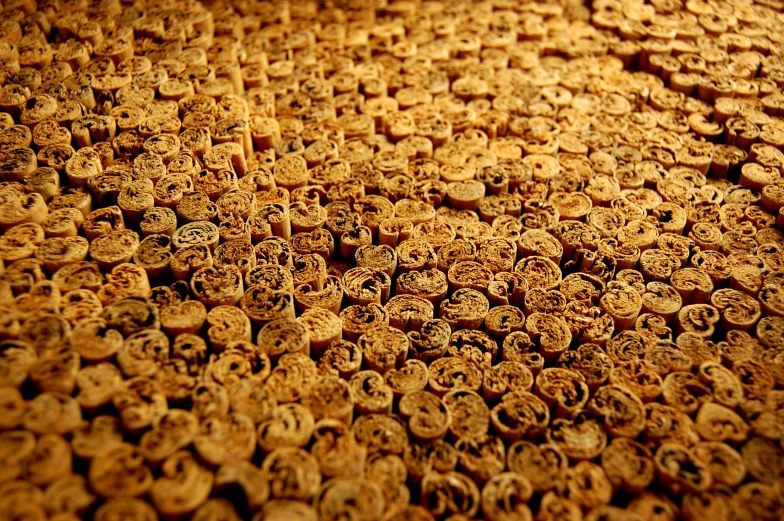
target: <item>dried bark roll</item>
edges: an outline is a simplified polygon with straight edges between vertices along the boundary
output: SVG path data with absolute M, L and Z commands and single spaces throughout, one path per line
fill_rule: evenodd
M 528 480 L 536 493 L 543 493 L 553 489 L 560 482 L 564 479 L 565 472 L 568 466 L 568 461 L 565 455 L 555 446 L 551 444 L 538 444 L 528 441 L 517 441 L 510 446 L 507 453 L 507 464 L 510 470 L 519 474 Z
M 494 407 L 491 412 L 491 420 L 494 428 L 504 440 L 511 442 L 518 441 L 524 438 L 532 439 L 541 435 L 550 419 L 549 409 L 543 401 L 529 392 L 519 391 L 504 395 L 499 404 Z
M 430 510 L 440 517 L 446 514 L 461 514 L 470 517 L 474 516 L 480 507 L 481 501 L 479 490 L 472 480 L 463 474 L 453 471 L 442 475 L 436 472 L 432 472 L 425 475 L 422 481 L 422 501 L 427 505 L 436 505 Z
M 451 297 L 441 303 L 440 310 L 440 318 L 446 321 L 453 330 L 460 328 L 477 329 L 483 323 L 489 309 L 489 303 L 486 297 L 476 290 L 467 288 L 456 290 Z
M 599 455 L 607 445 L 607 434 L 601 427 L 599 422 L 591 417 L 585 412 L 578 412 L 572 419 L 560 418 L 553 421 L 547 430 L 546 437 L 549 442 L 557 445 L 559 449 L 571 459 L 576 460 L 589 460 Z M 577 439 L 582 440 L 577 443 Z
M 339 377 L 331 376 L 323 376 L 314 382 L 310 393 L 302 402 L 310 409 L 317 420 L 328 418 L 337 419 L 349 426 L 352 422 L 354 406 L 354 397 L 348 382 Z
M 279 403 L 288 403 L 295 402 L 308 394 L 313 383 L 318 376 L 315 362 L 302 352 L 284 354 L 279 360 L 277 365 L 270 374 L 267 382 L 273 386 L 268 390 Z M 305 443 L 310 438 L 308 433 Z M 308 409 L 304 408 L 305 412 L 310 413 Z
M 441 438 L 445 435 L 451 423 L 451 413 L 442 400 L 433 394 L 425 390 L 407 392 L 400 400 L 399 407 L 401 415 L 409 420 L 409 429 L 414 437 L 420 440 L 428 441 Z
M 247 316 L 237 307 L 220 305 L 213 308 L 208 312 L 207 319 L 208 330 L 207 335 L 213 349 L 220 351 L 224 349 L 232 342 L 240 340 L 247 341 L 251 341 L 251 323 Z
M 142 495 L 153 485 L 153 475 L 149 468 L 145 465 L 143 457 L 135 446 L 128 444 L 121 444 L 92 460 L 89 471 L 88 478 L 92 488 L 97 494 L 108 499 L 118 497 L 132 497 Z
M 661 446 L 654 456 L 654 462 L 658 478 L 661 483 L 677 493 L 690 492 L 698 492 L 706 489 L 712 484 L 712 477 L 707 467 L 697 460 L 693 453 L 681 445 L 669 443 Z M 684 466 L 694 470 L 686 472 Z

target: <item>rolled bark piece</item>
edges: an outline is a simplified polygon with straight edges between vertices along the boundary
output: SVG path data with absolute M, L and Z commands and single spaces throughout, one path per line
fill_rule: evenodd
M 3 433 L 2 437 L 3 459 L 7 466 L 2 475 L 9 480 L 19 477 L 22 473 L 23 469 L 23 461 L 32 455 L 35 450 L 35 435 L 28 431 L 13 431 Z
M 555 492 L 549 490 L 542 498 L 539 510 L 535 518 L 539 521 L 554 521 L 559 518 L 568 521 L 582 519 L 582 512 L 580 507 L 575 501 L 557 496 Z
M 480 327 L 484 320 L 489 309 L 489 304 L 487 298 L 481 293 L 473 289 L 467 288 L 462 288 L 454 292 L 451 298 L 443 301 L 440 306 L 440 318 L 448 323 L 453 330 L 460 328 L 476 329 Z
M 707 250 L 696 253 L 692 258 L 690 262 L 690 266 L 706 272 L 710 277 L 713 282 L 715 287 L 719 288 L 724 287 L 731 275 L 731 269 L 726 258 L 721 252 Z
M 381 326 L 387 326 L 389 323 L 389 317 L 386 311 L 380 304 L 374 303 L 348 306 L 338 314 L 342 325 L 343 337 L 352 342 L 356 342 L 362 334 L 375 328 Z
M 396 292 L 398 296 L 410 295 L 427 300 L 434 305 L 441 304 L 448 290 L 447 277 L 444 273 L 434 269 L 428 269 L 421 271 L 413 271 L 401 274 L 397 280 Z
M 608 504 L 612 494 L 612 486 L 602 467 L 588 461 L 581 461 L 566 471 L 565 479 L 558 488 L 559 494 L 567 497 L 579 505 L 585 510 L 588 510 Z
M 557 264 L 560 263 L 564 250 L 563 245 L 552 235 L 542 230 L 527 230 L 519 238 L 517 244 L 519 252 L 521 257 L 537 256 L 546 258 Z
M 628 438 L 619 437 L 613 440 L 601 455 L 601 465 L 614 488 L 623 490 L 633 494 L 642 492 L 650 485 L 654 478 L 654 466 L 651 452 L 644 446 Z
M 761 315 L 761 310 L 758 302 L 752 297 L 746 293 L 737 290 L 729 289 L 722 289 L 713 293 L 711 297 L 711 302 L 714 307 L 720 311 L 722 318 L 722 327 L 727 330 L 733 329 L 750 330 L 757 321 Z
M 431 205 L 407 198 L 414 183 L 414 179 L 409 175 L 402 172 L 403 163 L 401 158 L 393 157 L 388 166 L 382 161 L 374 161 L 374 166 L 381 166 L 381 171 L 387 175 L 379 184 L 379 194 L 389 202 L 394 204 L 395 217 L 410 219 L 414 225 L 433 220 L 435 212 Z
M 44 498 L 44 504 L 47 509 L 58 516 L 75 516 L 86 511 L 94 503 L 96 498 L 89 491 L 87 485 L 87 480 L 82 476 L 74 474 L 70 474 L 62 477 L 49 485 Z M 63 507 L 63 501 L 67 499 L 71 502 L 69 507 Z
M 535 344 L 531 340 L 529 334 L 519 331 L 510 334 L 505 338 L 502 347 L 502 361 L 520 362 L 531 370 L 534 376 L 538 375 L 544 366 L 545 360 Z
M 572 336 L 567 324 L 561 319 L 553 315 L 547 315 L 540 313 L 534 313 L 526 318 L 526 332 L 531 338 L 531 340 L 538 341 L 541 355 L 546 360 L 555 359 L 568 348 L 572 340 Z
M 696 458 L 707 465 L 712 475 L 715 482 L 734 487 L 739 485 L 746 476 L 747 468 L 744 458 L 734 449 L 728 445 L 721 442 L 705 441 L 697 444 L 693 449 Z M 750 445 L 747 443 L 744 447 Z
M 404 241 L 413 237 L 414 226 L 413 222 L 406 218 L 400 217 L 391 217 L 380 222 L 378 226 L 378 234 L 379 244 L 388 246 L 394 248 Z
M 352 476 L 358 476 L 365 466 L 367 454 L 365 449 L 354 440 L 348 427 L 338 420 L 326 419 L 316 423 L 314 431 L 315 440 L 310 452 L 318 458 L 322 474 L 329 477 Z
M 145 376 L 137 376 L 126 381 L 125 386 L 112 397 L 112 404 L 119 413 L 120 420 L 125 429 L 132 432 L 138 432 L 152 425 L 168 410 L 167 403 L 167 398 L 162 388 L 153 377 Z
M 38 160 L 35 152 L 28 148 L 17 148 L 8 151 L 3 159 L 1 169 L 3 181 L 22 181 L 26 176 L 35 171 L 38 167 Z M 72 149 L 66 145 L 51 145 L 52 148 L 57 147 L 65 152 L 66 158 L 60 164 L 56 160 L 51 163 L 47 160 L 42 166 L 49 166 L 59 171 L 63 170 L 65 165 L 73 161 L 74 167 L 78 164 L 74 159 L 75 155 Z M 100 165 L 95 169 L 86 169 L 87 175 L 81 178 L 85 179 L 91 175 L 99 172 Z M 74 157 L 67 158 L 72 154 Z M 57 153 L 52 155 L 56 157 Z
M 316 229 L 310 232 L 300 232 L 291 237 L 290 241 L 293 249 L 298 253 L 303 254 L 317 254 L 323 257 L 327 261 L 331 260 L 335 252 L 335 244 L 334 239 L 330 233 L 324 229 Z M 346 246 L 350 243 L 345 232 L 341 238 L 341 244 Z M 367 242 L 359 238 L 360 244 Z M 366 236 L 369 238 L 369 231 Z M 352 256 L 348 255 L 349 259 Z
M 124 374 L 129 378 L 137 376 L 151 376 L 158 370 L 158 366 L 167 360 L 169 355 L 169 341 L 165 334 L 158 330 L 142 330 L 127 337 L 117 355 L 117 362 Z
M 42 434 L 38 440 L 30 459 L 26 466 L 23 476 L 26 481 L 41 487 L 48 485 L 58 479 L 69 475 L 72 471 L 72 463 L 68 458 L 72 456 L 69 444 L 62 436 L 52 433 Z
M 328 216 L 327 210 L 318 204 L 309 205 L 293 203 L 289 209 L 291 225 L 295 233 L 305 232 L 309 232 L 321 227 L 326 223 Z
M 680 295 L 684 304 L 702 304 L 707 303 L 709 295 L 713 290 L 713 282 L 708 274 L 695 268 L 685 268 L 674 271 L 670 278 L 670 283 Z
M 301 284 L 293 291 L 293 296 L 298 310 L 303 311 L 315 307 L 326 309 L 337 315 L 340 311 L 340 307 L 342 303 L 345 290 L 343 284 L 338 277 L 332 276 L 327 276 L 321 291 L 313 291 L 309 284 Z
M 423 362 L 419 360 L 407 360 L 400 369 L 392 369 L 387 371 L 384 377 L 386 382 L 392 389 L 395 396 L 400 397 L 409 392 L 424 390 L 427 384 L 428 376 L 427 365 Z
M 491 477 L 502 471 L 505 464 L 505 446 L 500 437 L 483 435 L 476 438 L 462 438 L 455 443 L 455 447 L 461 466 L 476 483 L 483 484 L 489 481 Z
M 81 421 L 81 413 L 78 402 L 73 398 L 67 395 L 55 392 L 43 392 L 30 401 L 22 419 L 22 426 L 27 430 L 39 435 L 52 433 L 57 434 L 67 434 L 76 428 Z
M 583 408 L 587 402 L 588 394 L 588 389 L 581 374 L 567 369 L 557 368 L 546 368 L 537 376 L 534 393 L 546 403 L 549 407 L 554 408 L 554 415 L 558 417 L 569 416 L 574 412 Z
M 454 332 L 450 337 L 449 344 L 447 351 L 449 355 L 463 358 L 467 360 L 472 361 L 484 369 L 490 368 L 497 355 L 498 347 L 496 342 L 485 333 L 475 330 L 461 330 Z
M 610 371 L 609 382 L 613 385 L 618 385 L 626 388 L 640 398 L 644 403 L 648 403 L 656 399 L 661 393 L 662 378 L 651 366 L 643 361 L 632 360 L 620 363 Z
M 326 517 L 325 513 L 338 516 L 347 511 L 356 512 L 360 515 L 366 516 L 370 519 L 379 518 L 384 509 L 384 497 L 379 486 L 372 482 L 353 477 L 336 477 L 322 485 L 316 500 L 316 508 L 322 517 Z M 357 502 L 356 498 L 362 498 Z
M 362 363 L 362 353 L 355 343 L 345 340 L 332 342 L 322 356 L 318 363 L 319 374 L 336 374 L 344 378 L 348 379 L 360 370 Z
M 259 424 L 269 416 L 273 408 L 277 406 L 277 401 L 275 397 L 267 394 L 263 384 L 259 379 L 243 379 L 235 383 L 230 390 L 230 406 L 232 411 L 241 413 L 249 417 L 255 424 Z
M 191 444 L 199 429 L 198 419 L 190 411 L 173 410 L 163 416 L 156 427 L 144 433 L 140 441 L 139 447 L 141 452 L 148 461 L 154 465 L 159 464 L 179 450 Z
M 541 288 L 534 288 L 526 293 L 524 300 L 524 312 L 530 315 L 537 313 L 546 314 L 559 315 L 563 314 L 567 306 L 567 301 L 565 295 L 557 290 L 546 291 Z
M 560 268 L 551 260 L 545 257 L 531 256 L 518 262 L 515 266 L 515 272 L 522 274 L 526 279 L 530 288 L 540 287 L 546 290 L 553 289 L 562 281 L 562 276 Z
M 471 242 L 464 239 L 457 239 L 441 247 L 437 253 L 437 266 L 439 271 L 444 272 L 449 270 L 449 268 L 459 262 L 468 261 L 474 261 L 477 253 L 477 247 Z
M 420 239 L 409 239 L 400 243 L 395 250 L 398 261 L 398 273 L 406 273 L 414 271 L 420 271 L 424 269 L 431 269 L 436 268 L 437 263 L 437 259 L 435 251 L 429 243 Z
M 530 393 L 523 391 L 518 391 L 504 396 L 501 401 L 491 412 L 491 418 L 494 428 L 505 441 L 518 441 L 524 438 L 533 439 L 540 435 L 545 430 L 550 418 L 549 410 L 547 406 L 542 400 Z
M 211 465 L 217 466 L 233 461 L 250 459 L 255 449 L 257 436 L 254 424 L 248 417 L 240 413 L 232 413 L 227 415 L 215 416 L 204 419 L 199 432 L 194 439 L 194 446 L 200 458 Z
M 588 410 L 603 419 L 610 434 L 614 436 L 626 436 L 633 438 L 644 430 L 645 424 L 645 414 L 642 400 L 629 390 L 620 386 L 611 385 L 603 387 L 595 393 L 588 405 Z
M 451 266 L 447 275 L 451 290 L 456 291 L 465 288 L 469 288 L 485 294 L 488 286 L 493 279 L 494 274 L 487 266 L 478 262 L 468 261 L 460 261 Z
M 547 430 L 546 435 L 548 442 L 555 444 L 565 455 L 574 460 L 589 460 L 599 455 L 604 449 L 607 443 L 607 436 L 597 420 L 593 419 L 585 412 L 578 412 L 572 419 L 559 418 L 553 421 Z M 581 441 L 579 443 L 575 441 L 578 436 Z
M 755 331 L 756 338 L 765 346 L 770 348 L 771 347 L 777 345 L 778 334 L 784 327 L 784 320 L 780 317 L 763 317 L 759 322 Z
M 369 481 L 378 486 L 382 490 L 384 501 L 391 504 L 398 503 L 403 504 L 409 502 L 411 496 L 410 491 L 405 483 L 406 466 L 401 457 L 395 454 L 385 455 L 380 454 L 368 460 L 367 471 L 373 478 Z
M 135 519 L 157 519 L 157 514 L 154 508 L 148 503 L 140 499 L 127 497 L 117 497 L 104 502 L 96 511 L 95 516 L 102 521 L 110 519 L 117 515 L 128 515 Z
M 175 208 L 181 202 L 184 195 L 193 192 L 193 179 L 186 174 L 166 174 L 158 180 L 153 191 L 153 197 L 157 206 L 162 206 L 168 208 Z
M 409 429 L 414 437 L 420 440 L 428 441 L 441 438 L 445 435 L 451 423 L 451 413 L 441 399 L 433 394 L 426 391 L 409 391 L 401 398 L 399 406 L 401 415 L 409 420 Z
M 316 495 L 321 482 L 319 466 L 315 458 L 304 450 L 297 448 L 286 447 L 274 450 L 265 458 L 261 473 L 270 481 L 270 495 L 277 499 L 288 499 L 309 500 Z M 294 480 L 282 478 L 289 473 L 298 477 Z
M 38 358 L 34 347 L 24 341 L 6 340 L 2 342 L 3 350 L 2 365 L 4 372 L 2 382 L 4 386 L 17 388 L 21 386 L 27 378 L 28 372 Z
M 375 329 L 363 335 L 358 339 L 357 344 L 363 351 L 363 357 L 367 363 L 369 368 L 382 373 L 399 365 L 404 361 L 407 355 L 409 344 L 408 339 L 402 331 L 390 326 Z
M 711 338 L 715 329 L 715 324 L 719 323 L 720 317 L 718 310 L 714 307 L 708 304 L 691 304 L 682 308 L 679 312 L 677 318 L 677 333 L 691 332 L 695 333 L 704 338 Z
M 705 403 L 700 408 L 697 414 L 695 422 L 695 427 L 702 438 L 707 441 L 734 442 L 736 443 L 744 441 L 747 437 L 749 428 L 745 421 L 730 409 L 717 404 L 709 403 Z
M 420 222 L 415 225 L 412 237 L 418 239 L 428 242 L 436 252 L 444 246 L 454 240 L 456 236 L 456 231 L 450 224 L 441 222 L 427 221 L 425 222 Z M 427 203 L 419 203 L 429 208 L 433 208 Z M 410 216 L 408 218 L 413 222 L 417 221 Z M 401 203 L 399 202 L 396 207 Z
M 144 237 L 155 234 L 160 234 L 172 237 L 176 234 L 177 229 L 177 219 L 175 214 L 171 209 L 164 207 L 154 207 L 146 209 L 139 224 L 139 227 Z M 179 235 L 178 240 L 182 240 L 182 235 Z M 204 223 L 209 227 L 210 223 Z M 188 231 L 193 231 L 193 228 Z
M 485 398 L 492 401 L 499 399 L 507 392 L 525 391 L 530 392 L 533 386 L 534 378 L 532 372 L 520 362 L 500 362 L 499 364 L 485 371 L 483 376 L 482 393 Z
M 348 383 L 339 377 L 331 376 L 322 376 L 314 382 L 309 395 L 304 398 L 303 404 L 311 410 L 317 420 L 328 418 L 337 419 L 349 426 L 353 418 L 354 402 L 353 394 Z
M 673 407 L 657 403 L 650 403 L 646 405 L 646 437 L 651 440 L 657 443 L 673 443 L 691 446 L 700 440 L 690 417 L 684 413 Z
M 447 472 L 455 469 L 457 462 L 457 453 L 453 446 L 447 442 L 442 440 L 436 440 L 432 442 L 410 445 L 406 448 L 403 454 L 403 461 L 408 470 L 408 474 L 417 482 L 421 482 L 422 478 L 429 472 L 433 470 L 441 472 Z
M 283 204 L 273 203 L 261 207 L 252 214 L 248 219 L 248 223 L 251 229 L 251 235 L 253 239 L 259 241 L 272 236 L 280 237 L 287 240 L 291 238 L 291 225 L 289 213 Z
M 317 370 L 315 362 L 302 353 L 289 353 L 282 356 L 277 366 L 271 373 L 268 382 L 275 384 L 276 388 L 272 392 L 278 402 L 293 402 L 308 394 L 311 386 L 317 375 Z
M 91 461 L 89 472 L 89 482 L 94 491 L 101 496 L 107 498 L 132 497 L 144 494 L 153 485 L 153 476 L 151 471 L 144 463 L 144 459 L 138 449 L 129 444 L 122 444 L 111 449 Z
M 646 346 L 644 357 L 644 362 L 654 371 L 661 376 L 665 377 L 673 372 L 688 372 L 694 364 L 689 354 L 678 345 L 666 340 L 654 340 Z
M 363 414 L 378 414 L 389 413 L 392 408 L 392 401 L 394 396 L 392 388 L 387 385 L 383 378 L 378 372 L 371 370 L 356 372 L 351 378 L 349 384 L 354 393 L 356 410 Z
M 358 267 L 348 270 L 343 277 L 343 282 L 349 302 L 355 305 L 363 305 L 373 303 L 381 305 L 385 304 L 389 298 L 390 294 L 391 279 L 386 273 L 369 268 Z
M 216 306 L 209 311 L 207 315 L 207 322 L 208 328 L 207 335 L 211 345 L 217 350 L 223 350 L 230 342 L 241 340 L 250 341 L 251 337 L 251 323 L 247 316 L 238 308 L 231 306 Z
M 43 196 L 37 193 L 23 194 L 11 189 L 4 190 L 4 202 L 0 207 L 0 225 L 6 231 L 24 224 L 33 224 L 38 225 L 46 220 L 48 212 Z
M 397 267 L 397 254 L 390 246 L 382 245 L 378 246 L 370 244 L 359 247 L 354 254 L 354 258 L 358 268 L 369 268 L 386 273 L 390 277 L 394 277 Z
M 470 241 L 477 247 L 483 242 L 488 239 L 493 235 L 493 229 L 488 223 L 472 221 L 472 222 L 459 223 L 455 226 L 456 238 Z M 509 239 L 514 238 L 510 236 Z
M 242 276 L 238 268 L 232 265 L 219 268 L 203 268 L 195 272 L 191 280 L 191 289 L 196 297 L 206 306 L 213 307 L 236 304 L 243 297 L 243 285 Z M 252 302 L 254 297 L 248 296 L 245 301 Z
M 662 445 L 657 451 L 654 458 L 658 480 L 675 493 L 690 492 L 699 492 L 707 489 L 712 484 L 712 477 L 707 467 L 697 460 L 693 453 L 684 446 L 671 443 Z M 684 467 L 694 469 L 687 472 Z
M 169 262 L 169 267 L 177 280 L 185 280 L 196 272 L 203 268 L 209 268 L 213 267 L 213 261 L 210 249 L 206 244 L 195 244 L 197 245 L 187 246 L 176 251 L 172 256 Z
M 398 295 L 390 299 L 384 307 L 389 316 L 389 325 L 405 332 L 412 331 L 419 331 L 425 322 L 434 319 L 434 311 L 433 304 L 423 298 L 410 295 Z
M 581 374 L 590 391 L 594 392 L 606 383 L 614 364 L 611 358 L 604 352 L 598 344 L 583 343 L 575 350 L 569 350 L 560 355 L 557 362 L 557 366 L 575 371 Z
M 408 435 L 404 424 L 400 418 L 394 415 L 382 414 L 371 414 L 359 417 L 354 423 L 352 427 L 352 432 L 356 440 L 362 445 L 366 447 L 370 455 L 382 451 L 389 454 L 401 454 L 408 443 Z M 380 439 L 372 434 L 379 428 L 383 428 L 389 434 L 384 439 Z
M 520 306 L 528 289 L 528 282 L 522 275 L 518 273 L 501 272 L 494 275 L 494 280 L 488 284 L 487 295 L 489 301 L 494 304 L 501 305 L 513 305 Z
M 627 284 L 613 281 L 607 285 L 607 291 L 600 300 L 600 305 L 613 319 L 616 328 L 620 330 L 629 329 L 637 318 L 642 306 L 642 298 L 632 287 Z
M 88 243 L 84 238 L 76 236 L 77 237 L 54 237 L 43 241 L 35 251 L 35 255 L 52 274 L 66 266 L 72 265 L 84 261 L 87 255 L 89 247 Z
M 484 327 L 486 332 L 498 340 L 501 340 L 514 331 L 518 331 L 522 330 L 525 322 L 525 316 L 519 309 L 513 306 L 505 305 L 501 305 L 490 309 L 485 319 Z
M 757 482 L 743 485 L 736 491 L 733 497 L 733 504 L 738 508 L 748 509 L 753 515 L 757 516 L 761 519 L 770 520 L 774 519 L 781 511 L 780 502 L 776 500 L 775 489 L 772 485 Z
M 258 442 L 264 453 L 269 453 L 274 450 L 286 447 L 302 447 L 306 445 L 312 436 L 315 423 L 313 416 L 307 408 L 299 404 L 293 403 L 289 404 L 282 404 L 274 407 L 264 420 L 258 426 Z
M 435 505 L 435 507 L 430 510 L 439 516 L 446 514 L 461 514 L 470 517 L 474 516 L 478 510 L 481 502 L 479 490 L 472 480 L 464 475 L 453 471 L 442 475 L 433 471 L 425 476 L 422 481 L 423 502 L 428 505 Z

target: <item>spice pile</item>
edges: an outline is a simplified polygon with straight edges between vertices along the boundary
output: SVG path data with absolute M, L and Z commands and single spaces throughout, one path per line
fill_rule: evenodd
M 784 8 L 782 0 L 534 2 L 522 1 L 286 1 L 6 0 L 0 17 L 0 520 L 192 521 L 468 521 L 780 521 L 784 515 Z

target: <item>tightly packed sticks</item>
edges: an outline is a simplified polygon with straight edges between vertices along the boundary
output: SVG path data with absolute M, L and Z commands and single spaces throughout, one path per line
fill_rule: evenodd
M 44 521 L 780 521 L 784 516 L 784 6 L 780 0 L 604 0 L 368 1 L 6 0 L 0 8 L 0 520 Z

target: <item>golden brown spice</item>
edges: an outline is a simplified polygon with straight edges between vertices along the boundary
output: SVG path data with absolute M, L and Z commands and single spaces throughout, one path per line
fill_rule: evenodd
M 134 2 L 70 0 L 8 0 L 0 15 L 0 519 L 76 520 L 433 521 L 780 520 L 784 514 L 784 340 L 784 111 L 780 0 L 523 1 L 315 0 Z

